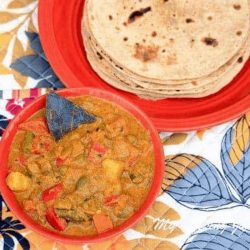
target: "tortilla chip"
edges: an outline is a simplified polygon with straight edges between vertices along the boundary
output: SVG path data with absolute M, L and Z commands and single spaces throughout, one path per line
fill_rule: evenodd
M 80 124 L 91 123 L 96 121 L 96 116 L 89 114 L 82 108 L 77 106 L 70 101 L 62 97 L 55 93 L 50 93 L 47 97 L 46 110 L 46 114 L 48 125 L 50 132 L 56 140 L 60 139 L 67 133 L 77 128 Z

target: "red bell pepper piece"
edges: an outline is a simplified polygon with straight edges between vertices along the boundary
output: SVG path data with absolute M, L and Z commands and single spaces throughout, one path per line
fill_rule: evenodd
M 136 161 L 137 163 L 138 157 L 130 157 L 128 160 L 128 167 L 130 167 L 134 165 L 135 165 Z
M 57 184 L 54 186 L 46 190 L 42 193 L 42 200 L 46 202 L 52 200 L 54 200 L 62 189 L 63 189 L 63 185 L 64 184 L 60 183 L 58 184 Z
M 57 216 L 53 207 L 52 207 L 48 209 L 45 216 L 46 216 L 46 219 L 50 225 L 54 228 L 59 231 L 64 231 L 65 227 L 66 229 L 67 224 L 65 220 L 61 218 L 60 218 Z
M 24 155 L 21 154 L 20 156 L 19 154 L 18 161 L 21 165 L 27 165 L 27 161 Z
M 104 156 L 106 154 L 107 150 L 106 148 L 98 143 L 93 143 L 90 149 L 90 151 L 88 156 L 88 160 L 93 162 L 95 163 L 100 161 L 102 156 Z
M 104 155 L 107 151 L 107 149 L 98 143 L 93 143 L 92 148 L 91 146 L 91 150 L 95 151 L 97 153 Z
M 25 130 L 26 131 L 30 131 L 37 135 L 42 135 L 49 134 L 49 132 L 47 124 L 45 117 L 40 117 L 35 120 L 28 121 L 23 123 L 19 125 L 19 129 Z
M 46 151 L 50 151 L 51 147 L 51 145 L 47 140 L 44 144 L 44 147 Z
M 41 136 L 37 136 L 33 139 L 32 148 L 32 153 L 37 154 L 41 154 L 45 151 L 49 151 L 52 150 L 54 142 L 51 138 L 52 137 L 47 136 L 43 136 L 39 135 Z
M 56 162 L 55 163 L 57 167 L 59 167 L 63 165 L 64 164 L 64 160 L 59 157 L 57 159 L 56 157 Z
M 107 231 L 113 228 L 113 224 L 110 218 L 109 217 L 109 216 L 102 214 L 95 214 L 93 217 L 94 224 L 96 228 L 98 233 L 102 233 Z
M 118 200 L 120 196 L 121 195 L 112 195 L 110 196 L 105 198 L 105 202 L 104 200 L 105 205 L 109 205 L 107 206 L 112 205 L 113 205 L 118 202 Z

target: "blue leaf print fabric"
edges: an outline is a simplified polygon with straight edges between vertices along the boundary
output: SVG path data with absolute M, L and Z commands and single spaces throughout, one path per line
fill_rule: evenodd
M 207 160 L 201 157 L 192 155 L 184 154 L 179 155 L 175 156 L 166 159 L 166 166 L 164 183 L 163 187 L 166 192 L 180 203 L 188 207 L 198 209 L 204 210 L 208 210 L 219 207 L 227 205 L 236 201 L 230 192 L 227 186 L 224 178 L 219 172 L 213 164 Z
M 226 208 L 225 205 L 234 206 L 245 206 L 250 208 L 248 201 L 250 197 L 250 112 L 238 120 L 225 134 L 222 141 L 220 154 L 223 173 L 222 173 L 211 163 L 209 161 L 198 156 L 194 156 L 186 154 L 172 156 L 166 160 L 165 181 L 164 179 L 163 190 L 169 194 L 180 203 L 191 208 L 205 210 L 222 209 Z M 233 191 L 234 195 L 229 191 L 230 187 Z
M 8 125 L 9 121 L 9 119 L 2 115 L 0 115 L 0 138 L 2 136 L 4 131 Z
M 9 237 L 9 235 L 5 233 L 3 234 L 2 235 L 4 239 L 4 243 L 3 250 L 10 250 L 14 249 L 14 241 L 10 235 Z
M 182 248 L 182 250 L 240 250 L 250 250 L 250 232 L 236 225 L 232 224 L 210 224 L 204 228 L 200 229 L 190 236 L 190 237 L 185 243 Z
M 15 238 L 16 238 L 16 239 L 23 249 L 26 250 L 30 249 L 30 245 L 28 240 L 19 233 L 17 231 L 11 230 L 6 230 L 6 233 L 10 235 Z
M 44 52 L 42 48 L 41 42 L 38 34 L 36 33 L 26 32 L 27 37 L 28 37 L 31 44 L 31 48 L 41 57 L 47 61 L 47 59 Z
M 242 203 L 246 203 L 250 196 L 250 135 L 249 131 L 250 125 L 250 115 L 246 115 L 241 118 L 232 128 L 228 130 L 222 142 L 221 157 L 222 164 L 225 175 L 236 190 L 241 198 Z
M 19 220 L 13 220 L 13 218 L 9 216 L 10 217 L 3 218 L 2 210 L 3 208 L 3 202 L 4 202 L 1 195 L 0 196 L 0 238 L 2 238 L 3 242 L 3 250 L 10 250 L 15 249 L 14 237 L 23 250 L 29 250 L 30 248 L 30 244 L 28 240 L 20 233 L 17 231 L 19 231 L 26 228 L 25 227 Z M 9 211 L 9 209 L 6 210 Z
M 40 80 L 37 84 L 36 88 L 37 87 L 59 88 L 63 88 L 64 86 L 55 74 L 48 61 L 44 53 L 39 37 L 37 33 L 32 33 L 26 32 L 31 44 L 31 48 L 33 49 L 36 54 L 34 55 L 29 55 L 22 57 L 18 59 L 13 63 L 11 64 L 11 68 L 12 68 L 18 71 L 22 74 L 26 76 L 28 76 L 36 80 Z

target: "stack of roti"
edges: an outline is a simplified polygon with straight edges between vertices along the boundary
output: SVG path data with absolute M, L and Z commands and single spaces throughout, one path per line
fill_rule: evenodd
M 143 0 L 86 0 L 84 10 L 82 25 L 82 32 L 88 59 L 96 73 L 109 84 L 117 88 L 130 92 L 147 99 L 158 99 L 182 97 L 196 98 L 210 95 L 218 91 L 228 84 L 240 71 L 249 57 L 250 51 L 250 0 Z

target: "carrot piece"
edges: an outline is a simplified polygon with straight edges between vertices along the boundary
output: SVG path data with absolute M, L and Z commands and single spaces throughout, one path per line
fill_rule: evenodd
M 109 216 L 108 216 L 104 214 L 95 214 L 93 217 L 94 224 L 97 230 L 97 231 L 99 234 L 107 231 L 113 228 L 113 224 Z
M 35 203 L 31 200 L 26 200 L 23 202 L 23 206 L 26 211 L 32 211 L 36 210 L 36 208 Z

